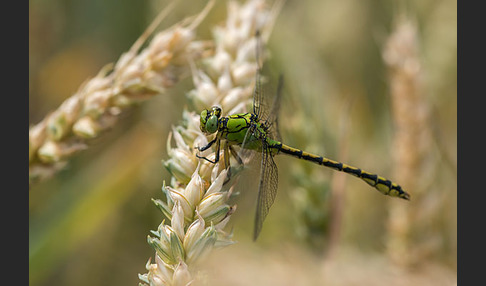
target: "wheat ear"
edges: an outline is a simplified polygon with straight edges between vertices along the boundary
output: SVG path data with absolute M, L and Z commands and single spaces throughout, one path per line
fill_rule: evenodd
M 116 63 L 107 65 L 93 78 L 82 84 L 76 93 L 64 101 L 57 110 L 53 111 L 37 124 L 29 128 L 29 185 L 51 176 L 64 167 L 69 158 L 80 151 L 87 148 L 87 143 L 115 124 L 119 115 L 124 109 L 163 93 L 189 72 L 188 64 L 189 60 L 193 61 L 201 58 L 207 49 L 207 45 L 203 42 L 193 40 L 195 36 L 194 30 L 207 13 L 214 1 L 210 1 L 206 8 L 199 15 L 187 19 L 155 35 L 146 48 L 139 50 L 167 14 L 171 11 L 172 5 L 163 10 L 135 43 L 128 52 L 124 53 Z
M 167 200 L 153 200 L 168 219 L 170 225 L 164 220 L 148 239 L 149 244 L 156 249 L 155 264 L 147 263 L 146 268 L 149 272 L 139 276 L 145 285 L 188 285 L 197 280 L 195 264 L 215 247 L 232 244 L 232 234 L 223 230 L 236 206 L 231 206 L 228 201 L 232 193 L 231 181 L 223 186 L 228 171 L 222 168 L 222 163 L 213 164 L 206 161 L 197 159 L 195 147 L 207 145 L 209 139 L 199 130 L 199 113 L 186 111 L 183 115 L 184 124 L 173 128 L 172 135 L 176 144 L 175 149 L 170 146 L 171 136 L 169 136 L 168 152 L 170 158 L 163 163 L 172 175 L 171 184 L 162 188 Z M 187 93 L 197 111 L 216 105 L 220 106 L 226 114 L 246 111 L 251 98 L 257 67 L 255 60 L 256 41 L 255 36 L 257 30 L 261 31 L 264 38 L 269 36 L 278 6 L 274 5 L 272 10 L 268 9 L 263 0 L 250 0 L 241 5 L 234 1 L 228 2 L 228 14 L 225 24 L 213 29 L 215 52 L 213 56 L 205 59 L 200 67 L 193 65 L 193 78 L 195 89 Z M 209 149 L 201 155 L 214 160 L 214 152 Z
M 422 87 L 422 73 L 417 26 L 407 17 L 401 14 L 397 19 L 394 30 L 384 46 L 383 57 L 389 73 L 390 91 L 393 118 L 395 129 L 393 141 L 394 151 L 394 177 L 405 184 L 406 188 L 413 192 L 417 207 L 421 204 L 423 188 L 421 187 L 424 159 L 429 142 L 428 125 L 428 110 Z M 390 202 L 390 212 L 387 224 L 388 229 L 387 250 L 389 257 L 396 263 L 403 266 L 409 266 L 416 262 L 419 256 L 416 251 L 417 245 L 412 248 L 412 223 L 414 219 L 414 205 L 406 205 L 395 202 Z

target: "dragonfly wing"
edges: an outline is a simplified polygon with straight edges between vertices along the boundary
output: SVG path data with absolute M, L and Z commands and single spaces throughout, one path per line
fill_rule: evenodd
M 278 183 L 278 170 L 271 153 L 266 143 L 263 143 L 260 180 L 259 187 L 255 220 L 254 229 L 254 235 L 253 239 L 256 240 L 262 228 L 265 219 L 268 213 L 270 208 L 274 202 L 277 193 Z
M 278 120 L 278 115 L 280 107 L 281 98 L 283 83 L 283 77 L 282 73 L 279 77 L 276 96 L 274 97 L 271 109 L 267 119 L 266 120 L 266 125 L 267 125 L 269 129 L 268 130 L 269 134 L 272 139 L 276 139 L 277 141 L 281 141 L 281 136 L 279 131 Z
M 254 154 L 253 150 L 251 150 L 247 148 L 245 148 L 245 146 L 249 141 L 251 137 L 255 135 L 256 129 L 256 125 L 252 124 L 248 129 L 246 133 L 242 143 L 241 142 L 239 153 L 238 151 L 238 156 L 243 160 L 245 164 L 249 162 L 251 160 L 252 154 Z
M 261 112 L 262 110 L 261 105 L 263 101 L 263 93 L 261 81 L 261 69 L 262 68 L 258 67 L 256 72 L 255 79 L 255 84 L 253 92 L 253 114 L 257 115 L 257 117 L 258 117 L 262 116 Z

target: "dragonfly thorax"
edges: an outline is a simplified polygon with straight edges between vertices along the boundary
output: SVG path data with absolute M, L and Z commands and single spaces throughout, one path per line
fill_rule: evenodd
M 200 127 L 201 131 L 207 134 L 211 134 L 216 132 L 218 129 L 219 123 L 219 119 L 221 115 L 222 111 L 220 107 L 216 106 L 212 106 L 211 110 L 203 110 L 200 115 Z

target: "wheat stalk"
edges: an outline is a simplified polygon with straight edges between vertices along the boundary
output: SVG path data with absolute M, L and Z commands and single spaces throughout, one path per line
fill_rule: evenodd
M 89 139 L 95 138 L 115 124 L 119 115 L 124 109 L 163 93 L 188 72 L 188 62 L 200 59 L 207 49 L 206 43 L 194 40 L 195 36 L 194 30 L 206 15 L 214 1 L 210 1 L 206 8 L 197 16 L 188 18 L 181 22 L 155 35 L 146 48 L 139 50 L 163 19 L 171 11 L 173 4 L 164 9 L 135 43 L 128 52 L 124 53 L 116 63 L 107 65 L 93 78 L 82 84 L 76 93 L 64 101 L 59 108 L 48 115 L 39 123 L 29 128 L 29 183 L 37 182 L 51 176 L 61 169 L 66 163 L 67 159 L 82 150 L 86 149 Z
M 413 192 L 415 202 L 414 205 L 405 205 L 398 202 L 390 202 L 390 212 L 387 224 L 388 229 L 387 250 L 389 257 L 396 263 L 403 266 L 409 266 L 419 261 L 420 254 L 416 251 L 420 248 L 415 242 L 412 248 L 412 224 L 422 224 L 416 215 L 417 209 L 423 202 L 424 186 L 423 188 L 424 159 L 430 139 L 428 119 L 429 113 L 422 89 L 421 83 L 422 75 L 417 27 L 407 16 L 401 15 L 396 21 L 394 30 L 388 39 L 384 47 L 383 58 L 388 68 L 393 119 L 395 128 L 393 143 L 393 149 L 394 171 L 396 180 L 403 183 L 407 189 Z
M 223 184 L 226 179 L 227 171 L 220 163 L 214 164 L 196 158 L 196 147 L 206 145 L 209 139 L 199 130 L 199 115 L 195 112 L 184 111 L 183 116 L 184 123 L 174 128 L 168 139 L 168 147 L 169 159 L 163 163 L 172 175 L 170 186 L 163 186 L 162 190 L 168 200 L 154 200 L 155 204 L 170 221 L 170 226 L 164 219 L 156 231 L 152 231 L 153 237 L 148 235 L 148 242 L 156 249 L 155 264 L 149 260 L 146 266 L 148 272 L 138 277 L 146 285 L 188 285 L 197 280 L 195 264 L 215 247 L 232 244 L 232 234 L 223 230 L 237 206 L 230 206 L 228 200 L 232 193 L 232 187 Z M 216 105 L 220 106 L 225 114 L 245 112 L 250 102 L 257 68 L 255 52 L 256 48 L 256 30 L 262 31 L 264 41 L 268 37 L 275 17 L 282 3 L 278 1 L 270 10 L 263 0 L 250 0 L 241 5 L 234 1 L 228 2 L 228 15 L 224 25 L 216 26 L 213 30 L 215 49 L 214 55 L 205 59 L 200 67 L 193 66 L 193 79 L 195 87 L 188 95 L 197 111 Z M 200 155 L 213 159 L 215 155 L 210 149 Z M 176 144 L 175 149 L 170 146 L 172 135 Z

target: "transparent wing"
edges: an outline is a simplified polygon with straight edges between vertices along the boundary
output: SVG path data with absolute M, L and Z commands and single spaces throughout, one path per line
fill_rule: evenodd
M 262 45 L 261 40 L 260 31 L 256 30 L 256 45 L 255 49 L 256 49 L 255 53 L 256 59 L 257 69 L 255 77 L 255 85 L 253 93 L 253 114 L 256 114 L 260 119 L 262 115 L 262 110 L 263 110 L 261 106 L 263 102 L 263 92 L 261 82 L 262 66 L 260 53 L 262 52 Z
M 258 67 L 256 73 L 255 80 L 255 84 L 253 92 L 253 114 L 257 115 L 259 119 L 263 115 L 262 112 L 263 94 L 262 86 L 261 81 L 261 69 L 262 68 Z
M 263 143 L 260 180 L 259 187 L 255 220 L 254 229 L 254 235 L 253 239 L 256 240 L 262 228 L 265 219 L 268 213 L 270 208 L 274 202 L 277 193 L 278 185 L 278 170 L 271 153 L 264 141 Z
M 280 141 L 281 139 L 278 126 L 278 115 L 280 107 L 283 83 L 283 75 L 280 75 L 278 82 L 277 92 L 273 99 L 273 101 L 270 106 L 270 98 L 265 97 L 265 92 L 261 82 L 261 69 L 257 70 L 255 86 L 253 94 L 253 113 L 257 115 L 258 121 L 263 123 L 269 133 L 270 138 Z
M 267 126 L 270 138 L 275 139 L 279 141 L 281 141 L 281 136 L 279 131 L 278 120 L 278 115 L 280 107 L 282 90 L 283 86 L 283 76 L 282 74 L 279 76 L 277 90 L 275 97 L 274 96 L 272 107 L 269 114 L 265 121 L 265 126 Z
M 244 164 L 247 164 L 252 158 L 255 152 L 253 150 L 245 148 L 245 146 L 250 138 L 250 137 L 255 136 L 256 129 L 256 125 L 252 124 L 248 129 L 247 133 L 246 133 L 242 143 L 240 146 L 240 150 L 238 152 L 238 156 L 243 160 Z

